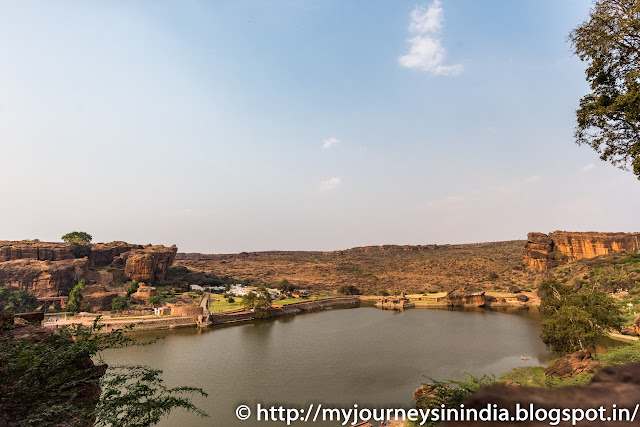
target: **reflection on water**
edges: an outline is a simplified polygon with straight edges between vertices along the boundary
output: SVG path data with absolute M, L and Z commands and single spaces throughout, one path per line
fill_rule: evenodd
M 401 312 L 364 307 L 355 309 L 330 310 L 244 324 L 215 327 L 207 330 L 185 329 L 139 333 L 137 337 L 142 341 L 158 335 L 165 337 L 154 345 L 106 351 L 105 358 L 109 364 L 145 364 L 164 370 L 164 377 L 169 386 L 190 385 L 203 388 L 210 397 L 196 400 L 198 405 L 210 414 L 211 418 L 201 419 L 185 412 L 177 412 L 160 425 L 166 426 L 259 425 L 248 421 L 240 423 L 235 417 L 235 407 L 242 403 L 255 407 L 257 403 L 303 408 L 314 402 L 346 408 L 357 402 L 361 407 L 407 407 L 412 403 L 412 391 L 428 378 L 445 379 L 460 379 L 465 371 L 477 375 L 488 373 L 501 374 L 515 367 L 538 365 L 549 356 L 539 338 L 540 319 L 537 312 L 506 313 L 482 309 L 448 310 L 412 309 Z M 531 358 L 525 361 L 519 359 L 523 355 Z

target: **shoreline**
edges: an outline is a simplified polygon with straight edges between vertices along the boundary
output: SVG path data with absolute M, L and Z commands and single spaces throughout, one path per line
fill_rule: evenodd
M 109 332 L 127 325 L 134 325 L 132 331 L 164 330 L 182 328 L 206 328 L 221 325 L 228 325 L 250 322 L 256 320 L 266 320 L 309 312 L 338 308 L 357 308 L 363 306 L 376 307 L 376 303 L 383 297 L 374 297 L 350 296 L 297 302 L 280 306 L 276 305 L 269 308 L 268 317 L 262 318 L 256 317 L 256 313 L 250 310 L 238 309 L 220 313 L 212 313 L 190 316 L 167 316 L 131 318 L 124 319 L 120 318 L 103 317 L 99 323 L 103 326 L 103 332 Z M 444 301 L 437 302 L 413 301 L 412 306 L 403 309 L 378 307 L 379 309 L 401 311 L 409 309 L 434 309 L 438 310 L 449 309 L 490 310 L 494 309 L 510 311 L 515 310 L 537 310 L 537 305 L 513 301 L 501 302 L 487 302 L 481 306 L 473 305 L 455 306 Z M 87 314 L 71 319 L 50 321 L 42 324 L 44 328 L 54 329 L 75 324 L 80 324 L 84 326 L 91 326 L 99 314 Z

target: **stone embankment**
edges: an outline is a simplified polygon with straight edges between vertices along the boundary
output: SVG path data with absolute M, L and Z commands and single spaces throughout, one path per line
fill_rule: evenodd
M 586 258 L 592 258 L 603 255 L 626 253 L 640 254 L 640 233 L 612 233 L 555 231 L 548 235 L 541 233 L 529 233 L 527 242 L 524 249 L 524 265 L 535 271 L 542 271 L 555 266 L 563 262 L 568 262 Z
M 345 297 L 343 298 L 335 298 L 320 300 L 307 301 L 280 306 L 274 306 L 269 309 L 269 317 L 276 317 L 299 314 L 303 312 L 313 311 L 333 308 L 352 307 L 356 307 L 361 303 L 358 297 Z M 234 323 L 255 320 L 255 313 L 248 310 L 241 309 L 217 314 L 210 314 L 209 319 L 212 325 Z
M 148 245 L 144 246 L 118 242 L 95 244 L 90 244 L 82 257 L 76 257 L 68 243 L 60 243 L 29 241 L 0 241 L 0 286 L 29 291 L 42 298 L 47 297 L 66 296 L 72 287 L 82 278 L 86 279 L 91 283 L 104 285 L 131 280 L 152 284 L 163 280 L 168 269 L 174 261 L 177 251 L 176 245 L 169 247 Z

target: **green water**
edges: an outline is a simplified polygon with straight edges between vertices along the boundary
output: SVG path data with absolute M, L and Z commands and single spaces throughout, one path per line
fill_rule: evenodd
M 110 364 L 144 364 L 164 370 L 164 377 L 169 386 L 189 385 L 203 388 L 210 397 L 194 399 L 198 406 L 208 412 L 211 417 L 202 419 L 182 411 L 173 413 L 161 426 L 228 426 L 279 425 L 272 422 L 240 421 L 235 418 L 235 409 L 240 403 L 255 408 L 256 403 L 301 408 L 321 402 L 324 406 L 351 407 L 356 403 L 363 407 L 407 407 L 412 403 L 412 391 L 429 377 L 438 379 L 461 378 L 463 370 L 476 375 L 487 373 L 501 374 L 515 367 L 538 365 L 549 356 L 539 338 L 540 320 L 535 313 L 521 312 L 517 314 L 478 309 L 465 311 L 414 309 L 398 312 L 368 307 L 352 309 L 329 310 L 259 322 L 211 328 L 206 330 L 184 329 L 136 334 L 142 340 L 158 335 L 165 338 L 152 345 L 132 347 L 105 352 L 105 361 Z M 525 362 L 519 358 L 523 355 L 531 358 Z

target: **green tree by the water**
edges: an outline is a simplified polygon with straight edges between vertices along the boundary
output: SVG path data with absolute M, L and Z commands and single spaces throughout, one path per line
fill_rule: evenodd
M 602 292 L 588 291 L 579 293 L 553 279 L 547 279 L 541 284 L 538 291 L 541 297 L 540 308 L 543 314 L 542 330 L 541 339 L 552 350 L 558 352 L 571 352 L 592 347 L 595 343 L 597 338 L 611 329 L 620 329 L 621 323 L 621 313 L 614 299 Z
M 570 33 L 569 37 L 575 53 L 582 60 L 588 63 L 586 77 L 592 91 L 581 99 L 577 114 L 576 143 L 590 146 L 600 154 L 600 158 L 622 168 L 626 168 L 630 165 L 634 173 L 640 180 L 640 0 L 596 0 L 588 19 Z

